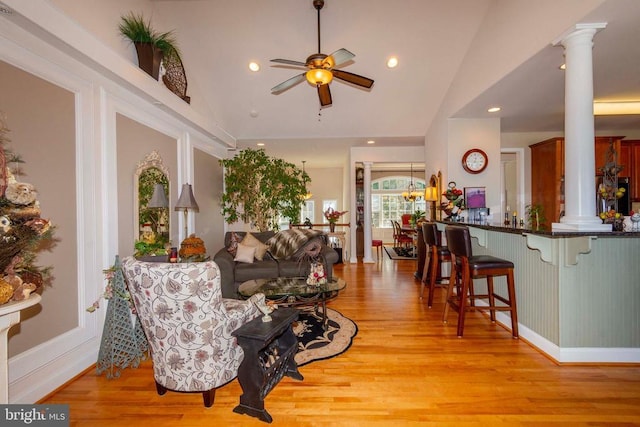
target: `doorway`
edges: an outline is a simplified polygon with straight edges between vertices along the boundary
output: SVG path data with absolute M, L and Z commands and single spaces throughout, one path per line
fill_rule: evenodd
M 511 216 L 515 210 L 519 218 L 526 218 L 524 201 L 525 191 L 524 168 L 524 148 L 503 148 L 501 151 L 501 214 L 499 217 L 493 216 L 495 222 L 501 223 L 500 219 L 504 218 L 504 214 L 508 211 Z

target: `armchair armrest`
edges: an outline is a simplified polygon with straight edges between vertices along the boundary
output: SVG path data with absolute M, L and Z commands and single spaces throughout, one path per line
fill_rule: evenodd
M 214 256 L 214 260 L 218 266 L 220 271 L 222 294 L 223 298 L 231 298 L 238 299 L 237 292 L 235 288 L 235 262 L 232 255 L 231 255 L 224 246 Z

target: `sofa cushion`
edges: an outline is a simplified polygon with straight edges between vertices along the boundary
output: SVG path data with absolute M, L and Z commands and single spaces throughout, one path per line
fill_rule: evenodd
M 232 234 L 235 233 L 240 241 L 248 232 L 241 231 L 237 231 L 233 232 L 229 231 L 225 233 L 225 238 L 224 245 L 227 249 L 231 243 Z M 270 238 L 275 235 L 275 231 L 266 231 L 262 232 L 252 232 L 251 234 L 259 240 L 264 243 Z
M 235 232 L 231 232 L 230 239 L 228 246 L 226 247 L 228 252 L 233 256 L 234 256 L 235 258 L 238 245 L 238 243 L 242 240 Z
M 244 245 L 242 242 L 237 245 L 236 255 L 234 261 L 246 263 L 253 263 L 256 251 L 256 247 Z
M 255 261 L 251 264 L 247 263 L 237 263 L 235 267 L 235 282 L 244 282 L 250 280 L 264 278 L 278 278 L 278 263 L 273 260 L 264 260 L 262 261 Z
M 258 260 L 262 260 L 269 247 L 256 238 L 252 233 L 247 233 L 240 243 L 243 245 L 253 247 L 255 248 L 255 258 Z
M 278 267 L 279 277 L 305 277 L 308 275 L 310 270 L 308 262 L 303 262 L 292 259 L 287 260 L 278 260 Z
M 265 243 L 269 246 L 269 251 L 273 257 L 278 260 L 291 258 L 297 251 L 301 249 L 312 239 L 325 234 L 322 230 L 304 229 L 291 229 L 278 232 Z

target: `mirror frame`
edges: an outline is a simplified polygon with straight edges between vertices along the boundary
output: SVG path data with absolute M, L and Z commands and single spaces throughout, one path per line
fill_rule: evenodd
M 167 234 L 171 237 L 171 217 L 170 213 L 171 199 L 171 184 L 169 172 L 169 169 L 164 165 L 161 157 L 157 150 L 153 150 L 151 153 L 147 154 L 144 159 L 138 163 L 134 176 L 133 194 L 134 200 L 133 206 L 134 224 L 134 244 L 140 237 L 140 207 L 139 192 L 140 188 L 139 184 L 140 176 L 146 171 L 153 168 L 157 169 L 164 174 L 168 184 L 168 194 L 167 198 L 169 202 L 168 211 L 168 221 Z

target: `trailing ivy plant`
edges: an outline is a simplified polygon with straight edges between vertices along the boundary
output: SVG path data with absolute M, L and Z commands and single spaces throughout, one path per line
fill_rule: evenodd
M 261 231 L 278 229 L 278 219 L 281 215 L 293 222 L 299 222 L 300 210 L 307 192 L 306 185 L 310 181 L 308 175 L 293 164 L 280 159 L 267 156 L 263 149 L 256 150 L 245 149 L 232 158 L 220 160 L 220 164 L 225 168 L 225 191 L 221 197 L 222 213 L 227 223 L 233 223 L 240 220 Z

